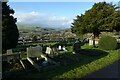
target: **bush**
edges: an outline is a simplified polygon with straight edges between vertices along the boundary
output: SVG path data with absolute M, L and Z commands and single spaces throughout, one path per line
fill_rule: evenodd
M 99 48 L 107 50 L 115 50 L 117 47 L 117 42 L 115 38 L 110 36 L 103 36 L 99 41 L 98 45 L 99 47 Z

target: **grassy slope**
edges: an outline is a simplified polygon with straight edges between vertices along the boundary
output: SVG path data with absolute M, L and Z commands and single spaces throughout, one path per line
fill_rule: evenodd
M 89 74 L 102 68 L 108 65 L 113 63 L 113 62 L 118 60 L 119 59 L 120 49 L 117 50 L 105 51 L 109 53 L 108 54 L 107 56 L 95 57 L 91 56 L 81 55 L 81 61 L 76 64 L 72 63 L 74 64 L 71 66 L 65 66 L 59 67 L 53 70 L 45 72 L 42 72 L 42 74 L 40 73 L 32 74 L 28 76 L 23 76 L 25 79 L 25 77 L 28 78 L 44 78 L 51 79 L 62 78 L 66 79 L 64 78 L 81 78 L 88 74 Z M 87 45 L 82 46 L 83 49 L 88 48 L 86 49 L 91 49 L 91 47 Z M 72 48 L 73 47 L 68 47 L 71 53 Z
M 118 50 L 105 51 L 109 53 L 107 56 L 101 58 L 96 60 L 84 65 L 78 67 L 74 69 L 64 73 L 53 78 L 80 78 L 86 75 L 91 73 L 92 72 L 96 71 L 108 65 L 113 63 L 113 62 L 118 60 L 120 56 L 119 57 L 120 51 L 120 49 Z M 89 48 L 91 47 L 84 45 L 86 46 L 81 47 L 83 48 L 87 48 L 85 47 Z M 80 62 L 78 65 L 79 65 L 82 63 Z M 82 59 L 84 57 L 83 55 Z

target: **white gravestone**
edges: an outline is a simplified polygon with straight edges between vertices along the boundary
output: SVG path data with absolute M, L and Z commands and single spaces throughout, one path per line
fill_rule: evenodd
M 62 48 L 59 44 L 58 50 L 62 50 Z
M 89 46 L 92 45 L 93 45 L 93 40 L 91 39 L 89 39 Z
M 67 51 L 65 47 L 65 46 L 61 49 L 63 49 L 63 51 Z
M 49 47 L 47 47 L 46 50 L 45 54 L 46 53 L 47 54 L 51 54 L 51 50 L 53 50 Z
M 91 39 L 89 39 L 89 46 L 92 45 L 93 45 L 93 40 Z M 95 40 L 95 44 L 97 45 L 98 44 L 98 40 Z

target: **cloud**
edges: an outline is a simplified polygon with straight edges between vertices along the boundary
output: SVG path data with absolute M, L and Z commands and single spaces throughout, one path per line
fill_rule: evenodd
M 17 19 L 17 24 L 20 25 L 26 25 L 39 26 L 44 27 L 59 28 L 70 28 L 70 26 L 73 20 L 73 18 L 66 17 L 62 17 L 49 14 L 37 12 L 32 11 L 34 12 L 17 12 L 14 14 L 14 18 L 15 16 Z

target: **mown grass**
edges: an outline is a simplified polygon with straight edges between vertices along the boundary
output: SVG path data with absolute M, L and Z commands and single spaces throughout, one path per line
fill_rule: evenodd
M 113 51 L 107 51 L 110 53 L 106 56 L 91 62 L 87 64 L 85 64 L 76 68 L 62 74 L 54 77 L 55 78 L 80 78 L 85 76 L 86 75 L 98 70 L 104 67 L 113 63 L 113 62 L 118 60 L 119 58 L 118 54 L 120 54 L 120 50 L 117 50 Z M 79 65 L 82 63 L 80 62 L 78 65 Z
M 80 57 L 84 60 L 80 62 L 75 66 L 79 66 L 75 68 L 70 70 L 69 71 L 64 73 L 60 75 L 55 76 L 53 79 L 58 78 L 81 78 L 88 74 L 89 74 L 102 68 L 113 63 L 114 62 L 120 59 L 120 49 L 116 50 L 101 50 L 106 52 L 108 53 L 108 55 L 95 60 L 94 59 L 94 57 L 87 57 L 84 55 L 83 55 Z M 80 48 L 84 49 L 88 48 L 86 49 L 91 49 L 92 47 L 93 46 L 88 46 L 88 44 L 86 44 Z M 88 62 L 90 63 L 86 63 L 88 64 L 80 65 L 83 63 L 84 63 Z M 92 48 L 97 50 L 98 50 L 98 48 Z M 93 58 L 93 61 L 90 62 L 89 61 L 90 59 L 91 61 Z M 102 49 L 99 49 L 100 50 Z
M 20 54 L 17 52 L 12 53 L 14 54 L 10 54 L 4 53 L 6 54 L 0 54 L 0 56 L 2 56 L 13 55 Z

